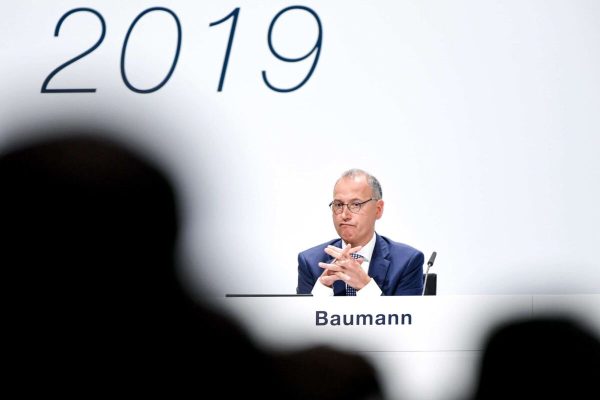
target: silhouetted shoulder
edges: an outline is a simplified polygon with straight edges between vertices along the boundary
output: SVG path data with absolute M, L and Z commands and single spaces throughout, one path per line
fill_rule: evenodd
M 600 342 L 594 334 L 575 320 L 563 317 L 541 317 L 532 319 L 509 321 L 499 326 L 491 332 L 485 344 L 481 361 L 475 397 L 477 399 L 502 399 L 519 397 L 546 398 L 584 398 L 597 391 L 597 383 L 600 376 Z

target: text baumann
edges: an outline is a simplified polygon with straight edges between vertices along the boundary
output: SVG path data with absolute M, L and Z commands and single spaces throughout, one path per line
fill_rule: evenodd
M 333 314 L 329 315 L 326 311 L 321 311 L 317 310 L 315 316 L 315 321 L 317 326 L 332 325 L 332 326 L 347 325 L 412 325 L 412 314 L 374 314 Z

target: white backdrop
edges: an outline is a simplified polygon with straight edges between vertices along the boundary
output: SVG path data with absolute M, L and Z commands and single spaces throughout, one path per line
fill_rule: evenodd
M 191 282 L 201 282 L 204 290 L 220 296 L 225 293 L 295 293 L 298 251 L 335 237 L 328 207 L 334 182 L 342 171 L 352 167 L 363 168 L 381 179 L 386 207 L 376 231 L 429 253 L 437 251 L 438 294 L 566 294 L 600 292 L 600 275 L 597 258 L 600 193 L 600 112 L 600 3 L 593 1 L 300 1 L 164 1 L 151 4 L 145 1 L 86 1 L 84 6 L 96 10 L 106 21 L 106 36 L 93 52 L 56 73 L 47 88 L 97 88 L 96 93 L 40 93 L 41 85 L 53 70 L 90 47 L 102 37 L 99 18 L 84 10 L 64 19 L 58 37 L 52 35 L 62 15 L 82 5 L 80 1 L 15 1 L 5 5 L 0 17 L 1 85 L 0 144 L 5 144 L 13 130 L 65 121 L 107 125 L 152 154 L 171 171 L 180 191 L 185 212 L 183 248 Z M 181 51 L 173 73 L 163 87 L 145 95 L 127 88 L 120 72 L 121 53 L 129 27 L 139 14 L 153 6 L 169 8 L 181 23 Z M 151 89 L 165 78 L 174 58 L 177 39 L 175 19 L 166 11 L 152 11 L 139 20 L 130 34 L 125 57 L 126 76 L 132 87 Z M 274 58 L 267 43 L 269 24 L 278 12 L 294 4 L 312 8 L 322 23 L 322 45 L 316 69 L 304 86 L 290 93 L 277 93 L 264 85 L 261 70 L 276 87 L 291 87 L 301 82 L 312 65 L 314 54 L 300 63 L 287 63 Z M 282 56 L 299 57 L 310 52 L 318 38 L 317 20 L 307 11 L 294 10 L 281 15 L 273 30 L 273 46 Z M 217 91 L 233 17 L 210 28 L 236 8 L 240 7 L 223 90 Z

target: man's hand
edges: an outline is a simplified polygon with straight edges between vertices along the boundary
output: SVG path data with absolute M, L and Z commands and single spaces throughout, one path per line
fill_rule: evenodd
M 332 287 L 333 283 L 338 280 L 342 280 L 352 287 L 358 290 L 362 289 L 371 279 L 361 267 L 364 258 L 355 259 L 350 255 L 359 251 L 363 246 L 352 247 L 349 243 L 345 248 L 341 249 L 330 245 L 324 251 L 334 259 L 328 263 L 319 262 L 319 266 L 325 270 L 320 278 L 320 282 L 328 287 Z

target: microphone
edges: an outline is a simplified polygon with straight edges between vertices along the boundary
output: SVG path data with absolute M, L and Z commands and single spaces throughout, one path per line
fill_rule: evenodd
M 433 265 L 433 264 L 435 260 L 437 253 L 434 251 L 431 255 L 429 261 L 427 263 L 428 267 L 434 266 Z
M 429 269 L 433 266 L 437 253 L 435 250 L 431 255 L 428 262 L 427 263 L 427 268 L 425 273 L 425 277 L 423 286 L 423 290 L 422 295 L 425 295 L 426 286 L 427 282 L 428 275 L 429 273 Z

